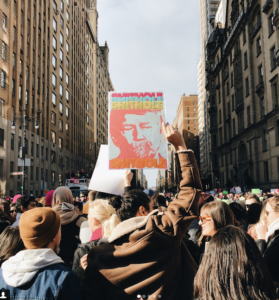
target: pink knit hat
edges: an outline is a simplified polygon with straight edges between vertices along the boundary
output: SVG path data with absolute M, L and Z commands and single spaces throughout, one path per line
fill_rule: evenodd
M 54 191 L 55 190 L 50 190 L 47 194 L 45 200 L 45 205 L 50 206 L 52 205 L 52 198 Z
M 12 203 L 15 203 L 17 200 L 18 199 L 23 195 L 20 194 L 18 194 L 14 196 L 13 199 Z

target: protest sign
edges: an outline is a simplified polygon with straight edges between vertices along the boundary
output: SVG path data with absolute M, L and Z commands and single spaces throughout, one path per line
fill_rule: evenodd
M 259 194 L 260 193 L 260 189 L 252 189 L 251 192 L 253 194 Z
M 108 153 L 108 145 L 101 145 L 98 158 L 89 186 L 89 190 L 93 190 L 112 194 L 117 195 L 122 195 L 124 192 L 125 183 L 124 185 L 124 178 L 125 170 L 109 170 Z
M 228 191 L 223 191 L 223 195 L 227 195 L 228 193 Z
M 167 143 L 162 130 L 162 122 L 165 122 L 165 107 L 164 96 L 162 92 L 124 93 L 109 92 L 109 139 L 108 143 L 109 147 L 109 168 L 112 169 L 153 169 L 167 169 Z

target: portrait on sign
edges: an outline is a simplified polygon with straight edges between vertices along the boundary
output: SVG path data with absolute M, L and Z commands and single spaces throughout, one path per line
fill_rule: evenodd
M 165 112 L 164 97 L 162 92 L 128 93 L 117 93 L 113 92 L 109 94 L 109 169 L 122 169 L 131 168 L 135 169 L 154 168 L 167 169 L 167 143 L 162 130 L 162 122 L 165 122 Z

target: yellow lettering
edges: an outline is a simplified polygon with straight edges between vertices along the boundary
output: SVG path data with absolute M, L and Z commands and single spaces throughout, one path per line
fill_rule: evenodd
M 163 108 L 163 102 L 161 101 L 157 101 L 157 108 L 162 110 Z
M 135 109 L 142 109 L 142 102 L 134 102 L 135 104 Z
M 143 105 L 143 108 L 146 109 L 150 109 L 151 107 L 151 102 L 147 101 L 145 101 Z

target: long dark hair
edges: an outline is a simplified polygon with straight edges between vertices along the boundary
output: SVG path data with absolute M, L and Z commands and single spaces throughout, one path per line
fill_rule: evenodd
M 20 228 L 16 226 L 14 227 L 10 227 L 10 226 L 6 228 L 5 229 L 0 236 L 0 268 L 2 264 L 2 263 L 9 259 L 11 257 L 18 253 L 20 251 L 24 249 L 24 245 L 20 237 L 19 229 Z
M 114 197 L 109 200 L 109 204 L 113 206 L 115 208 L 117 216 L 118 216 L 121 221 L 122 221 L 135 217 L 136 214 L 140 206 L 143 206 L 148 212 L 149 210 L 149 204 L 151 200 L 150 199 L 143 191 L 139 190 L 132 190 L 122 195 L 124 196 L 118 196 Z
M 10 212 L 10 204 L 9 202 L 5 200 L 1 200 L 1 202 L 4 206 L 4 210 L 3 217 L 6 219 L 12 224 L 15 220 L 11 215 Z
M 217 231 L 217 232 L 212 238 L 204 255 L 200 266 L 194 281 L 194 298 L 206 300 L 233 300 L 237 299 L 246 300 L 261 300 L 276 299 L 275 290 L 271 276 L 267 267 L 261 255 L 257 246 L 252 238 L 240 228 L 233 226 L 227 226 Z

